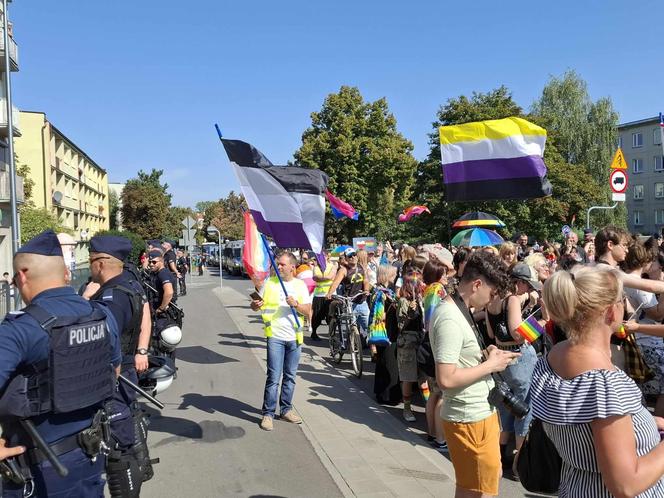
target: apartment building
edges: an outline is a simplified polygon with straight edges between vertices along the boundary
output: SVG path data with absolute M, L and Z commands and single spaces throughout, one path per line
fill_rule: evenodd
M 625 123 L 618 126 L 619 136 L 619 145 L 622 149 L 629 168 L 626 201 L 628 216 L 628 226 L 630 231 L 645 234 L 661 231 L 664 226 L 664 151 L 662 141 L 662 130 L 659 124 L 659 116 L 651 118 Z
M 18 48 L 13 36 L 13 29 L 10 24 L 8 32 L 9 38 L 8 51 L 4 45 L 4 37 L 2 16 L 4 15 L 2 3 L 0 3 L 0 272 L 7 271 L 11 273 L 12 265 L 12 247 L 10 181 L 8 144 L 8 129 L 7 97 L 5 88 L 7 76 L 5 72 L 5 58 L 9 56 L 10 72 L 16 72 L 19 68 Z M 12 105 L 12 130 L 15 137 L 20 136 L 19 121 L 19 114 L 17 109 Z M 16 189 L 17 203 L 23 203 L 23 178 L 17 176 Z
M 45 207 L 57 216 L 61 224 L 71 230 L 76 244 L 76 260 L 80 263 L 86 261 L 88 256 L 88 241 L 97 231 L 109 229 L 109 221 L 108 176 L 105 170 L 100 166 L 69 138 L 49 121 L 43 112 L 20 111 L 21 136 L 15 139 L 15 151 L 19 164 L 25 164 L 29 166 L 30 177 L 34 183 L 31 201 L 38 207 Z

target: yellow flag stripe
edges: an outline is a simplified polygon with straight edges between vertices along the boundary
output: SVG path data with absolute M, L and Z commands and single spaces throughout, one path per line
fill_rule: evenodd
M 440 138 L 441 145 L 465 142 L 473 142 L 481 140 L 492 140 L 503 139 L 514 136 L 527 135 L 546 136 L 546 130 L 524 119 L 516 117 L 504 118 L 505 119 L 483 121 L 450 126 L 443 126 L 439 128 Z

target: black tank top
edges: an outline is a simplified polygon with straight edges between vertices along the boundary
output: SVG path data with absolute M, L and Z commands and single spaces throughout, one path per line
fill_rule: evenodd
M 364 283 L 365 277 L 363 269 L 358 264 L 353 268 L 348 268 L 345 276 L 342 281 L 345 297 L 356 295 L 364 290 Z M 354 300 L 355 303 L 361 303 L 365 301 L 366 297 L 364 294 Z
M 500 342 L 503 343 L 515 342 L 509 331 L 509 327 L 507 321 L 507 300 L 510 298 L 508 297 L 503 300 L 502 304 L 501 313 L 494 315 L 487 310 L 487 318 L 493 331 L 495 339 Z

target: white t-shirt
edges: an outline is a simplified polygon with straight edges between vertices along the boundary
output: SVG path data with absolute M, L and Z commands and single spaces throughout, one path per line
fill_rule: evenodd
M 268 280 L 261 290 L 260 295 L 262 296 L 265 288 L 269 285 L 276 285 L 279 293 L 280 304 L 272 318 L 271 322 L 272 334 L 272 338 L 288 341 L 293 341 L 297 339 L 295 334 L 297 327 L 296 323 L 290 308 L 286 302 L 286 298 L 278 281 L 274 281 Z M 289 281 L 283 281 L 289 296 L 293 296 L 299 304 L 310 304 L 312 300 L 305 283 L 301 279 L 294 278 Z M 302 317 L 299 317 L 300 325 L 303 325 Z
M 656 295 L 650 292 L 645 291 L 628 287 L 624 287 L 624 292 L 633 308 L 636 309 L 640 306 L 642 307 L 634 318 L 634 319 L 640 323 L 645 324 L 656 324 L 659 323 L 645 316 L 641 317 L 643 311 L 658 306 L 658 301 Z M 635 335 L 638 342 L 653 342 L 661 346 L 662 342 L 661 338 L 637 332 Z

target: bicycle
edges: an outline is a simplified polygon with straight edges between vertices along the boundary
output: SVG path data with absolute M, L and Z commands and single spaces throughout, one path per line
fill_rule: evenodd
M 329 338 L 330 350 L 330 354 L 333 360 L 336 364 L 340 364 L 344 354 L 349 351 L 354 373 L 357 378 L 361 378 L 363 369 L 363 365 L 362 344 L 361 337 L 352 308 L 353 300 L 363 293 L 359 293 L 354 296 L 348 297 L 333 295 L 332 299 L 340 304 L 336 306 L 333 323 L 330 327 Z

